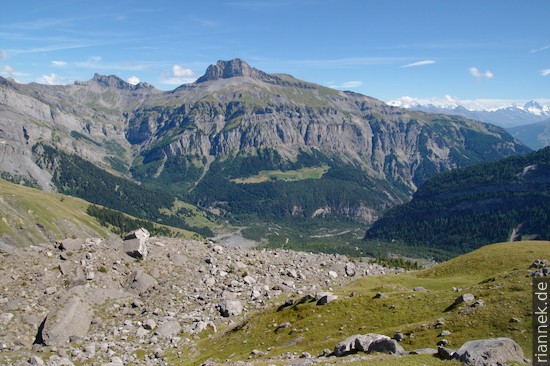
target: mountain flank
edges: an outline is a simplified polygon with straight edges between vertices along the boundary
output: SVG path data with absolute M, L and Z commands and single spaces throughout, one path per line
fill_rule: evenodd
M 456 254 L 465 253 L 486 244 L 497 241 L 534 239 L 543 240 L 550 238 L 550 201 L 548 197 L 550 186 L 550 146 L 527 155 L 510 157 L 496 162 L 482 164 L 455 170 L 437 175 L 426 181 L 417 191 L 410 202 L 393 208 L 388 211 L 367 230 L 365 238 L 369 243 L 383 242 L 390 247 L 403 244 L 417 252 L 424 250 L 435 255 Z
M 85 191 L 77 189 L 78 179 L 60 179 L 60 175 L 75 176 L 78 166 L 69 162 L 78 158 L 109 174 L 101 174 L 104 186 L 117 186 L 116 179 L 132 181 L 145 189 L 172 196 L 163 207 L 136 215 L 144 218 L 168 221 L 158 212 L 173 212 L 176 200 L 193 204 L 225 221 L 248 225 L 255 222 L 267 222 L 286 226 L 296 230 L 313 223 L 319 226 L 347 223 L 354 226 L 373 223 L 384 210 L 409 200 L 419 185 L 438 172 L 528 152 L 527 148 L 500 128 L 460 117 L 431 114 L 392 107 L 376 99 L 350 92 L 343 92 L 299 80 L 285 74 L 268 74 L 252 67 L 241 59 L 212 64 L 195 83 L 183 85 L 171 91 L 162 92 L 143 82 L 134 87 L 115 76 L 94 75 L 94 79 L 65 86 L 21 85 L 2 78 L 0 85 L 0 168 L 4 176 L 47 190 L 82 195 Z M 303 171 L 322 171 L 322 174 L 302 175 Z M 254 179 L 263 174 L 268 180 Z

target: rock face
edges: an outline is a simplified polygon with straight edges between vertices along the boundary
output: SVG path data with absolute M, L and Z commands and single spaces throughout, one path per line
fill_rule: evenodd
M 490 339 L 487 339 L 471 341 L 467 342 L 454 353 L 453 358 L 454 359 L 464 362 L 464 365 L 481 366 L 487 366 L 504 364 L 508 362 L 517 362 L 521 364 L 525 363 L 524 354 L 522 349 L 516 342 L 509 338 L 494 338 Z
M 56 304 L 56 308 L 52 310 L 45 320 L 43 328 L 39 336 L 45 345 L 54 346 L 59 346 L 63 345 L 69 341 L 70 337 L 77 336 L 85 336 L 88 332 L 93 317 L 93 313 L 89 305 L 82 298 L 75 296 L 70 296 L 61 300 Z

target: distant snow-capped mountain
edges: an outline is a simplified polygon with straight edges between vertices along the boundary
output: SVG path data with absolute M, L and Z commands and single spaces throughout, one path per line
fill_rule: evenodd
M 523 105 L 519 104 L 513 104 L 508 106 L 498 107 L 489 107 L 478 105 L 469 105 L 465 106 L 454 100 L 448 100 L 448 103 L 420 103 L 413 98 L 403 99 L 389 101 L 388 104 L 408 109 L 433 113 L 450 114 L 457 115 L 507 128 L 516 127 L 540 122 L 550 118 L 550 107 L 547 105 L 543 105 L 536 101 L 531 101 Z

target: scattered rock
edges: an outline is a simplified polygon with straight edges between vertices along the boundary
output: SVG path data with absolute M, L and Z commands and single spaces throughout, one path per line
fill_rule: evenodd
M 409 352 L 409 354 L 415 355 L 424 354 L 432 355 L 436 355 L 438 354 L 438 350 L 433 348 L 420 348 L 422 349 L 417 349 Z
M 377 292 L 373 298 L 374 299 L 381 299 L 388 298 L 388 295 L 381 292 Z
M 471 341 L 465 343 L 457 350 L 453 356 L 454 359 L 464 362 L 464 365 L 487 366 L 498 364 L 503 364 L 509 362 L 525 363 L 523 350 L 516 342 L 509 338 L 495 338 Z
M 413 291 L 418 292 L 428 292 L 428 290 L 423 287 L 419 286 L 420 287 L 415 287 L 414 286 Z

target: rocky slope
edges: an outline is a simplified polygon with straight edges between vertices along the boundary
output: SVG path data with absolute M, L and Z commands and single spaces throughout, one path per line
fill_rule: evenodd
M 227 365 L 289 365 L 336 364 L 347 362 L 390 364 L 398 357 L 434 365 L 454 363 L 436 359 L 433 354 L 482 366 L 511 359 L 523 364 L 523 349 L 527 349 L 532 339 L 528 314 L 530 283 L 529 273 L 548 272 L 547 261 L 533 260 L 549 255 L 547 243 L 536 242 L 499 244 L 421 272 L 393 274 L 399 270 L 383 268 L 364 260 L 349 261 L 348 257 L 277 250 L 273 251 L 224 247 L 215 243 L 150 237 L 139 229 L 124 241 L 115 237 L 104 239 L 67 239 L 55 244 L 46 244 L 0 253 L 0 325 L 0 363 L 8 365 L 173 365 L 178 364 Z M 462 360 L 468 344 L 477 350 Z M 376 332 L 396 332 L 392 339 Z M 500 337 L 468 343 L 478 337 Z M 541 268 L 527 269 L 531 263 Z M 482 362 L 489 349 L 491 356 Z
M 288 75 L 264 73 L 237 59 L 210 66 L 204 76 L 195 82 L 168 92 L 161 92 L 144 83 L 133 86 L 114 76 L 95 75 L 92 80 L 67 86 L 23 85 L 0 79 L 0 169 L 14 177 L 26 178 L 44 189 L 52 189 L 51 170 L 41 169 L 36 163 L 41 157 L 32 154 L 32 146 L 38 142 L 50 144 L 88 160 L 103 169 L 171 192 L 207 207 L 225 212 L 260 216 L 266 210 L 272 219 L 311 219 L 320 209 L 327 218 L 371 222 L 384 209 L 407 199 L 422 181 L 440 171 L 524 152 L 528 150 L 501 129 L 462 118 L 409 111 L 389 106 L 379 100 L 350 92 L 343 92 L 298 80 Z M 304 182 L 266 182 L 258 184 L 238 184 L 234 179 L 251 177 L 265 170 L 292 170 L 328 166 L 328 172 L 313 184 L 317 196 L 304 199 Z M 240 197 L 250 196 L 250 204 L 243 205 L 224 193 L 232 191 Z M 262 210 L 253 207 L 260 197 L 267 203 Z M 293 195 L 295 202 L 289 203 L 276 197 Z M 337 191 L 347 193 L 348 197 L 339 197 Z
M 2 291 L 0 298 L 0 363 L 18 365 L 47 361 L 47 365 L 92 364 L 165 364 L 164 353 L 183 347 L 191 347 L 204 336 L 234 325 L 255 312 L 269 308 L 291 295 L 316 295 L 366 275 L 397 272 L 366 261 L 350 262 L 347 257 L 280 250 L 272 251 L 224 247 L 215 243 L 151 237 L 142 231 L 124 242 L 115 236 L 105 239 L 67 239 L 55 244 L 46 244 L 0 253 L 0 284 Z M 330 296 L 329 301 L 336 299 L 328 292 L 320 296 Z

